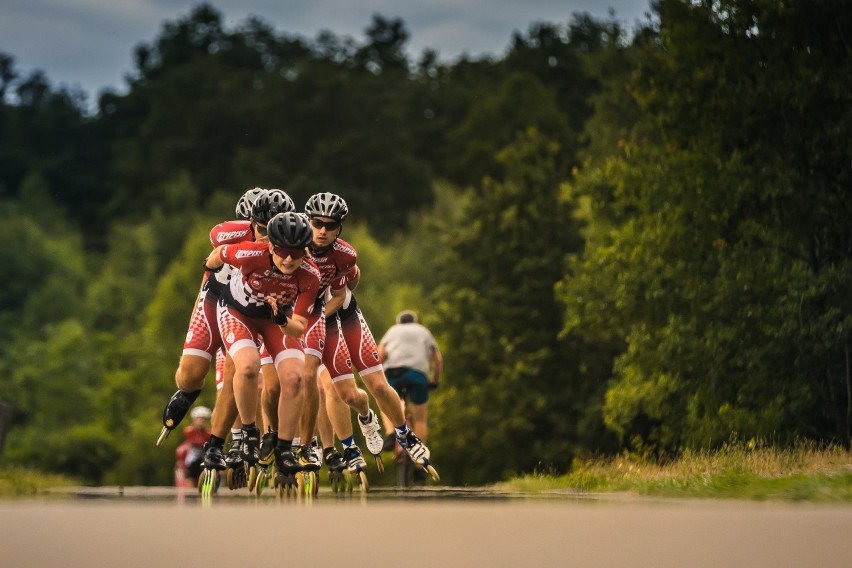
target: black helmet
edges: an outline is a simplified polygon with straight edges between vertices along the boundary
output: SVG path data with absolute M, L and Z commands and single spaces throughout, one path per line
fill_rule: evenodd
M 251 217 L 252 206 L 256 199 L 267 190 L 257 187 L 256 188 L 250 189 L 243 194 L 238 201 L 236 207 L 236 218 L 240 220 L 249 220 Z
M 293 248 L 305 248 L 312 240 L 313 235 L 308 218 L 305 214 L 292 212 L 277 213 L 267 224 L 267 229 L 269 240 L 274 246 Z
M 255 199 L 251 209 L 251 218 L 262 225 L 268 224 L 269 220 L 279 213 L 288 212 L 294 212 L 296 209 L 294 202 L 285 192 L 279 189 L 269 189 Z
M 348 213 L 348 208 L 344 199 L 335 194 L 326 192 L 316 194 L 309 198 L 305 206 L 305 211 L 309 217 L 319 216 L 332 218 L 338 221 L 343 221 L 346 217 Z

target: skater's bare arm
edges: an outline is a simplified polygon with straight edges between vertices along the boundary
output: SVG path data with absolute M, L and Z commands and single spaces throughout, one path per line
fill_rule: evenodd
M 221 256 L 221 251 L 224 245 L 220 245 L 215 248 L 208 256 L 205 261 L 204 266 L 209 270 L 216 270 L 220 268 L 225 264 Z
M 307 318 L 294 314 L 288 318 L 286 325 L 280 327 L 284 333 L 284 334 L 292 338 L 297 339 L 301 337 L 307 327 Z

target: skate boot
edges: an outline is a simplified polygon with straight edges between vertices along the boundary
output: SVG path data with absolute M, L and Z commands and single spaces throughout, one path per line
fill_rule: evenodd
M 178 390 L 170 399 L 164 409 L 162 418 L 163 426 L 159 437 L 156 443 L 159 447 L 170 433 L 182 421 L 189 409 L 200 394 L 201 390 L 188 393 L 180 390 Z
M 207 442 L 204 446 L 204 452 L 203 469 L 199 479 L 198 489 L 203 497 L 209 497 L 218 490 L 220 480 L 220 476 L 219 472 L 226 469 L 226 465 L 222 449 Z
M 240 450 L 240 454 L 245 464 L 247 471 L 247 485 L 250 492 L 254 491 L 257 478 L 257 465 L 260 455 L 260 432 L 256 427 L 242 428 L 242 444 Z
M 253 466 L 257 463 L 260 457 L 260 435 L 259 430 L 255 427 L 243 428 L 242 433 L 243 440 L 240 451 L 242 459 L 248 464 Z
M 440 479 L 439 475 L 429 461 L 430 455 L 428 447 L 409 429 L 403 436 L 398 435 L 397 440 L 401 447 L 408 455 L 417 468 L 426 470 L 436 482 Z
M 344 449 L 343 458 L 346 465 L 346 474 L 351 482 L 347 484 L 351 492 L 353 484 L 351 480 L 354 475 L 360 483 L 362 493 L 367 491 L 369 487 L 365 471 L 366 467 L 366 462 L 363 457 L 361 450 L 354 444 Z
M 277 471 L 275 478 L 275 484 L 281 497 L 293 495 L 296 496 L 301 489 L 298 485 L 296 474 L 302 470 L 301 466 L 298 459 L 294 454 L 292 449 L 283 450 L 276 448 L 275 453 L 275 467 Z
M 257 465 L 257 480 L 255 488 L 259 497 L 269 482 L 274 480 L 271 469 L 275 459 L 275 449 L 277 442 L 277 431 L 268 430 L 262 437 L 259 452 L 260 456 Z
M 370 408 L 365 422 L 359 415 L 358 417 L 358 423 L 365 440 L 368 450 L 375 458 L 377 467 L 379 473 L 383 473 L 384 467 L 381 456 L 384 444 L 384 440 L 382 436 L 376 413 Z
M 227 465 L 221 448 L 214 446 L 208 441 L 204 446 L 204 459 L 203 464 L 205 469 L 209 469 L 221 471 L 226 469 Z
M 321 463 L 317 459 L 313 451 L 306 445 L 294 446 L 294 455 L 296 456 L 303 471 L 317 472 L 321 467 Z
M 316 436 L 311 439 L 310 450 L 313 452 L 317 459 L 317 461 L 321 466 L 323 462 L 323 450 L 320 446 Z
M 224 458 L 225 463 L 227 467 L 226 472 L 226 480 L 228 488 L 232 490 L 238 489 L 247 486 L 247 475 L 245 465 L 241 455 L 242 440 L 235 440 L 232 444 Z
M 336 493 L 344 490 L 345 486 L 345 478 L 343 473 L 346 468 L 346 464 L 340 454 L 334 448 L 330 447 L 323 450 L 323 460 L 328 470 L 329 483 L 334 493 Z

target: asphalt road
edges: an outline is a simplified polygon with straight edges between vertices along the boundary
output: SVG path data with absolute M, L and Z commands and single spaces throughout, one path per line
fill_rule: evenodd
M 622 496 L 556 495 L 546 497 L 488 494 L 475 490 L 444 488 L 421 492 L 376 491 L 362 496 L 340 497 L 324 493 L 313 499 L 282 499 L 272 495 L 257 498 L 225 493 L 207 501 L 190 492 L 181 494 L 170 488 L 107 488 L 72 491 L 62 497 L 0 501 L 0 566 L 5 568 L 60 567 L 149 567 L 166 568 L 227 566 L 264 567 L 381 567 L 385 566 L 492 567 L 698 567 L 849 568 L 852 564 L 852 506 L 725 501 L 640 499 Z

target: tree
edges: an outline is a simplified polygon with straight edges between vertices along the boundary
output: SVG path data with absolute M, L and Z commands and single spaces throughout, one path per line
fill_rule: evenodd
M 498 156 L 507 176 L 501 181 L 489 179 L 472 193 L 469 204 L 460 213 L 459 224 L 449 229 L 446 258 L 441 258 L 438 268 L 442 283 L 432 295 L 439 322 L 435 330 L 446 349 L 446 373 L 454 379 L 436 396 L 433 435 L 435 459 L 450 482 L 480 483 L 540 467 L 564 470 L 569 466 L 574 449 L 576 408 L 580 401 L 574 399 L 573 384 L 577 376 L 571 345 L 556 338 L 562 324 L 552 287 L 561 278 L 566 255 L 580 247 L 575 225 L 564 223 L 570 216 L 570 205 L 561 200 L 556 161 L 560 146 L 533 129 L 522 134 Z
M 673 0 L 660 2 L 660 32 L 657 41 L 649 42 L 633 87 L 649 120 L 642 122 L 639 143 L 627 145 L 624 154 L 580 176 L 576 190 L 587 196 L 593 209 L 591 238 L 586 253 L 562 288 L 567 306 L 566 329 L 624 341 L 624 352 L 617 357 L 604 411 L 609 425 L 629 441 L 670 452 L 684 446 L 707 447 L 727 440 L 733 433 L 787 442 L 798 436 L 848 441 L 850 388 L 845 365 L 849 342 L 848 296 L 840 293 L 849 283 L 849 195 L 838 188 L 849 183 L 850 173 L 839 165 L 850 155 L 848 90 L 849 73 L 835 73 L 838 63 L 851 64 L 829 3 L 812 9 L 799 2 L 781 7 L 769 2 L 688 2 Z

